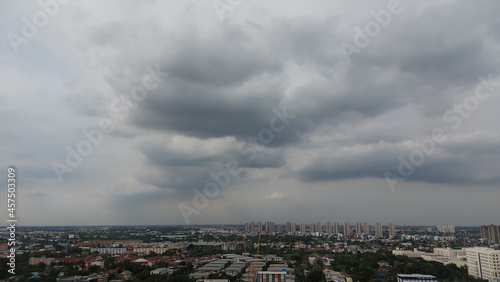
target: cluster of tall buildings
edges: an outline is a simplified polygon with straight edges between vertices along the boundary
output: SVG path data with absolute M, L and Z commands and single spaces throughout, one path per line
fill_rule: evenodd
M 451 225 L 438 225 L 437 228 L 439 232 L 444 233 L 455 233 L 455 226 Z
M 274 222 L 266 222 L 265 221 L 264 226 L 261 221 L 257 222 L 253 222 L 245 223 L 245 231 L 248 232 L 269 233 L 283 233 L 283 225 L 281 224 L 275 225 Z
M 356 222 L 354 230 L 349 222 L 345 222 L 342 226 L 337 222 L 327 222 L 324 226 L 319 222 L 307 224 L 303 223 L 298 224 L 291 222 L 286 222 L 286 224 L 276 224 L 273 222 L 264 222 L 264 225 L 261 221 L 255 222 L 254 221 L 245 223 L 245 232 L 269 233 L 267 234 L 276 233 L 297 234 L 315 233 L 336 235 L 341 234 L 345 236 L 358 235 L 372 235 L 369 222 L 360 223 L 362 222 Z M 381 222 L 376 222 L 374 226 L 373 233 L 376 238 L 384 238 L 384 229 Z M 388 232 L 389 236 L 395 236 L 397 231 L 393 222 L 388 223 Z
M 500 243 L 500 226 L 495 225 L 491 224 L 493 225 L 482 225 L 481 228 L 481 234 L 482 238 L 486 239 L 495 243 Z

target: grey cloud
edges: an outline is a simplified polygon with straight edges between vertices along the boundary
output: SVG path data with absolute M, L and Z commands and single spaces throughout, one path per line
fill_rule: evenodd
M 278 55 L 248 34 L 244 27 L 229 25 L 221 25 L 219 32 L 205 38 L 194 28 L 183 34 L 182 38 L 177 38 L 172 42 L 174 50 L 168 51 L 171 55 L 160 61 L 166 68 L 170 75 L 188 82 L 201 84 L 205 86 L 211 85 L 218 86 L 230 86 L 243 83 L 263 74 L 271 75 L 282 73 L 283 64 Z
M 198 189 L 199 191 L 203 191 L 204 186 L 214 181 L 214 179 L 210 177 L 210 172 L 218 173 L 220 171 L 224 171 L 226 167 L 218 165 L 220 166 L 172 167 L 165 167 L 136 176 L 137 179 L 142 183 L 151 185 L 161 189 L 171 189 L 173 192 L 168 193 L 168 197 L 173 199 L 182 200 L 193 198 L 194 194 L 193 189 Z M 240 182 L 241 178 L 246 176 L 246 172 L 244 171 L 236 176 L 231 177 L 229 185 L 231 187 Z
M 196 187 L 201 188 L 208 183 L 215 181 L 210 176 L 210 172 L 217 173 L 221 171 L 226 171 L 226 164 L 230 162 L 235 162 L 242 171 L 236 176 L 231 176 L 231 185 L 234 185 L 247 176 L 246 169 L 278 168 L 282 167 L 286 164 L 283 149 L 264 148 L 260 151 L 255 150 L 255 155 L 247 154 L 239 154 L 237 144 L 230 145 L 223 150 L 215 153 L 204 152 L 202 147 L 191 152 L 181 151 L 170 144 L 165 142 L 144 142 L 137 148 L 145 157 L 148 165 L 152 167 L 151 171 L 138 176 L 139 180 L 143 183 L 147 183 L 159 188 L 168 188 L 176 190 L 172 195 L 173 196 L 182 198 L 188 196 L 192 196 L 192 189 Z
M 473 92 L 480 76 L 499 75 L 499 2 L 436 1 L 432 2 L 404 1 L 404 9 L 358 54 L 352 54 L 350 65 L 338 48 L 342 42 L 353 43 L 355 25 L 361 27 L 372 18 L 370 11 L 386 7 L 387 1 L 375 1 L 362 7 L 357 4 L 317 1 L 306 6 L 294 1 L 264 1 L 256 0 L 239 5 L 221 22 L 209 2 L 155 1 L 145 4 L 86 1 L 68 5 L 15 56 L 10 47 L 0 52 L 2 83 L 0 101 L 2 164 L 18 166 L 23 187 L 38 192 L 25 195 L 34 204 L 23 210 L 28 214 L 54 206 L 75 205 L 79 199 L 51 194 L 56 180 L 50 165 L 53 160 L 64 162 L 67 144 L 72 147 L 85 138 L 80 131 L 98 127 L 99 120 L 112 114 L 109 99 L 129 94 L 147 74 L 145 66 L 158 66 L 170 75 L 122 120 L 116 120 L 116 127 L 73 172 L 66 174 L 58 192 L 96 197 L 114 182 L 109 200 L 108 219 L 126 223 L 133 210 L 137 222 L 161 208 L 163 202 L 173 205 L 192 197 L 192 188 L 200 188 L 211 180 L 208 172 L 223 170 L 226 162 L 236 160 L 244 171 L 232 180 L 233 193 L 223 193 L 220 199 L 235 197 L 236 201 L 221 204 L 227 217 L 239 221 L 250 215 L 273 213 L 278 220 L 289 213 L 288 206 L 299 205 L 294 215 L 307 219 L 321 212 L 334 214 L 330 198 L 347 199 L 344 208 L 365 195 L 362 213 L 387 216 L 369 205 L 374 199 L 366 196 L 366 186 L 376 182 L 380 192 L 385 190 L 384 170 L 397 171 L 400 155 L 407 157 L 411 150 L 407 144 L 429 137 L 433 128 L 447 125 L 442 117 L 444 112 Z M 485 202 L 498 194 L 500 153 L 498 149 L 498 87 L 495 93 L 475 111 L 438 151 L 419 166 L 406 182 L 410 194 L 461 191 L 460 198 L 465 203 L 480 189 Z M 249 161 L 250 154 L 238 152 L 237 148 L 269 126 L 275 106 L 297 116 Z M 20 31 L 19 17 L 28 16 L 24 7 L 14 4 L 1 7 L 10 15 L 1 20 L 10 30 Z M 283 192 L 286 196 L 279 206 L 259 206 L 265 195 Z M 97 202 L 95 207 L 83 207 L 77 222 L 93 221 L 94 210 L 106 209 Z M 168 141 L 172 136 L 196 139 L 196 147 L 176 146 Z M 412 202 L 393 193 L 391 201 L 398 204 Z M 70 215 L 59 215 L 47 214 L 53 221 L 66 217 L 67 223 L 73 222 Z M 494 214 L 494 204 L 474 212 Z M 455 211 L 455 207 L 440 203 L 439 211 Z M 308 210 L 318 199 L 323 201 L 313 213 Z M 319 196 L 309 192 L 317 187 L 327 192 Z M 206 221 L 220 218 L 207 212 Z M 128 209 L 138 201 L 142 209 Z M 386 197 L 379 192 L 376 196 L 383 202 Z M 253 199 L 251 208 L 248 203 L 249 195 Z
M 167 85 L 156 91 L 144 102 L 138 110 L 132 113 L 130 122 L 137 126 L 164 131 L 177 131 L 183 134 L 205 138 L 215 137 L 234 136 L 244 140 L 249 136 L 256 136 L 261 129 L 269 126 L 269 121 L 274 116 L 273 109 L 279 106 L 284 90 L 279 81 L 257 81 L 250 81 L 239 88 L 225 89 L 211 88 L 210 86 L 194 85 L 176 81 L 169 81 Z M 276 134 L 276 138 L 271 145 L 283 143 L 283 139 L 287 137 L 293 140 L 295 134 L 292 128 L 288 128 L 283 132 Z
M 105 116 L 109 110 L 105 107 L 110 104 L 107 98 L 101 93 L 96 93 L 89 89 L 82 88 L 84 89 L 77 89 L 70 93 L 65 97 L 65 102 L 69 105 L 74 108 L 77 113 L 88 116 Z
M 389 171 L 404 178 L 408 181 L 418 181 L 432 183 L 443 183 L 459 185 L 482 184 L 500 184 L 500 178 L 496 173 L 496 168 L 499 164 L 500 151 L 498 147 L 498 136 L 486 135 L 482 134 L 467 138 L 456 136 L 450 136 L 448 141 L 442 144 L 436 144 L 436 152 L 426 157 L 421 165 L 411 165 L 415 171 L 409 176 L 399 174 L 398 170 L 402 162 L 401 158 L 408 162 L 410 153 L 418 147 L 406 148 L 398 144 L 383 143 L 368 145 L 361 147 L 330 148 L 330 155 L 324 155 L 315 159 L 307 166 L 297 171 L 298 178 L 304 181 L 317 181 L 374 177 L 383 179 L 385 171 Z M 407 165 L 404 170 L 407 171 Z
M 175 148 L 170 147 L 166 144 L 163 145 L 145 142 L 138 148 L 151 164 L 166 167 L 185 167 L 194 166 L 217 165 L 224 165 L 230 161 L 237 161 L 240 167 L 251 167 L 255 168 L 276 167 L 282 167 L 285 163 L 284 154 L 283 150 L 264 148 L 261 150 L 256 149 L 252 150 L 254 154 L 249 150 L 242 154 L 238 152 L 238 147 L 246 149 L 253 147 L 247 143 L 241 143 L 237 145 L 230 146 L 223 151 L 214 154 L 206 153 L 198 151 L 194 152 L 181 152 Z M 247 146 L 242 146 L 244 144 Z

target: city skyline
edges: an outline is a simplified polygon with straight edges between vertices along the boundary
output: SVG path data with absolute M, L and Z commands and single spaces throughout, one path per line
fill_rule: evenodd
M 117 278 L 145 281 L 179 281 L 182 276 L 184 281 L 201 282 L 205 279 L 218 278 L 238 280 L 238 276 L 254 273 L 265 275 L 267 280 L 286 275 L 286 281 L 325 281 L 358 281 L 368 281 L 383 274 L 391 281 L 404 276 L 414 281 L 417 277 L 433 280 L 484 281 L 476 278 L 493 278 L 499 275 L 498 261 L 500 250 L 495 250 L 495 238 L 489 238 L 493 233 L 497 234 L 498 226 L 486 226 L 471 228 L 458 228 L 456 234 L 442 234 L 445 224 L 427 228 L 415 227 L 403 228 L 398 236 L 390 236 L 388 228 L 382 237 L 357 233 L 347 237 L 342 234 L 316 234 L 325 224 L 318 222 L 310 224 L 312 233 L 301 234 L 297 232 L 282 234 L 284 225 L 293 230 L 295 224 L 290 221 L 284 224 L 260 220 L 246 223 L 244 231 L 241 226 L 182 226 L 170 227 L 162 226 L 82 227 L 28 228 L 22 227 L 16 231 L 17 250 L 8 249 L 6 244 L 0 244 L 0 259 L 5 263 L 10 260 L 16 260 L 15 267 L 13 262 L 9 262 L 9 274 L 2 272 L 2 279 L 14 273 L 22 278 L 33 276 L 32 267 L 45 268 L 51 271 L 37 272 L 43 281 L 113 281 Z M 249 232 L 248 227 L 264 227 L 263 233 Z M 353 268 L 352 261 L 360 261 L 367 265 Z M 1 236 L 5 238 L 10 232 L 4 229 Z M 446 224 L 446 230 L 454 230 L 454 226 Z M 255 281 L 248 277 L 242 281 Z M 278 226 L 278 230 L 273 230 L 273 226 Z
M 364 232 L 364 222 L 388 224 L 466 226 L 499 225 L 500 174 L 500 128 L 500 63 L 499 2 L 489 1 L 484 5 L 463 1 L 440 1 L 376 0 L 362 4 L 345 1 L 230 1 L 231 6 L 218 6 L 209 1 L 194 0 L 176 1 L 117 2 L 44 0 L 0 3 L 2 35 L 0 42 L 0 113 L 2 120 L 0 182 L 6 188 L 9 167 L 16 170 L 16 214 L 19 226 L 240 224 L 256 219 L 283 224 L 293 219 L 297 227 L 337 220 L 340 226 L 330 226 L 342 230 L 344 222 L 351 222 L 352 232 Z M 8 214 L 5 201 L 0 210 L 0 217 L 7 220 Z

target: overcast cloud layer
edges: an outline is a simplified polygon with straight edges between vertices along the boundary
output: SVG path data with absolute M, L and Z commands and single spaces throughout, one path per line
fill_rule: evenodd
M 186 224 L 178 204 L 193 206 L 194 187 L 201 191 L 213 180 L 209 172 L 227 171 L 227 163 L 238 164 L 239 172 L 199 213 L 190 216 L 190 224 L 241 223 L 252 220 L 283 222 L 365 221 L 404 224 L 443 224 L 466 225 L 499 224 L 500 168 L 500 22 L 498 1 L 367 1 L 228 1 L 69 1 L 41 0 L 52 8 L 45 24 L 36 26 L 37 16 L 47 12 L 35 1 L 1 2 L 0 80 L 1 160 L 0 182 L 6 184 L 6 167 L 15 166 L 18 171 L 18 214 L 21 225 Z M 102 122 L 111 120 L 113 128 L 75 168 L 67 165 L 67 147 L 77 150 L 87 131 L 97 130 Z M 359 46 L 359 29 L 364 30 L 390 7 L 398 8 L 373 36 L 366 36 L 365 46 Z M 419 143 L 433 141 L 432 151 L 407 174 L 401 172 L 401 163 L 415 156 Z M 142 102 L 125 99 L 146 80 L 149 86 Z M 72 168 L 57 176 L 54 163 Z M 440 143 L 433 138 L 437 129 L 441 134 Z M 27 38 L 27 21 L 34 25 Z M 0 210 L 0 217 L 6 218 L 6 206 Z

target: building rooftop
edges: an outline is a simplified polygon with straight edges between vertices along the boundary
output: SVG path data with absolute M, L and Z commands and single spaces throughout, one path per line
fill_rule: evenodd
M 431 275 L 415 274 L 398 274 L 397 277 L 398 277 L 398 281 L 437 281 L 436 277 Z

